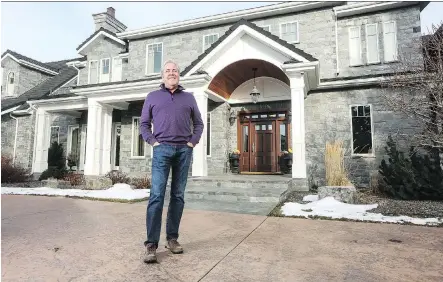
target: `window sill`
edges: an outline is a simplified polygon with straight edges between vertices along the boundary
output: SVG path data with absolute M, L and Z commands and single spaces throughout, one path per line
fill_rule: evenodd
M 377 157 L 373 154 L 351 154 L 351 158 L 355 159 L 359 158 L 363 158 L 368 159 L 375 158 Z
M 147 77 L 154 77 L 159 76 L 162 74 L 158 73 L 149 73 L 144 75 Z
M 139 160 L 146 159 L 146 156 L 131 156 L 130 159 Z

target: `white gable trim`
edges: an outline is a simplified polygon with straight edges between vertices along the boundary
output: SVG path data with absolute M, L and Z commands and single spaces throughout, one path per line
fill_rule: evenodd
M 18 59 L 14 56 L 8 53 L 0 60 L 2 61 L 8 57 L 20 64 L 23 65 L 27 66 L 40 71 L 53 75 L 57 75 L 59 73 L 48 69 L 34 64 L 24 60 L 20 59 Z
M 126 46 L 125 42 L 122 40 L 102 30 L 98 33 L 92 38 L 88 41 L 78 50 L 78 54 L 82 54 L 80 53 L 90 44 L 99 37 L 102 36 L 103 36 L 107 37 L 124 46 Z
M 418 1 L 407 2 L 409 1 L 391 1 L 389 2 L 368 3 L 362 2 L 364 3 L 358 3 L 350 5 L 346 5 L 332 8 L 338 18 L 356 15 L 384 10 L 420 4 Z
M 20 107 L 20 105 L 18 106 L 16 106 L 3 111 L 2 111 L 0 115 L 3 115 L 14 111 Z
M 246 34 L 280 52 L 284 53 L 286 55 L 304 63 L 309 63 L 310 61 L 286 47 L 280 44 L 264 35 L 245 25 L 241 25 L 217 46 L 208 54 L 201 60 L 190 70 L 184 74 L 184 78 L 185 77 L 189 76 L 198 70 L 207 62 L 213 57 L 219 53 L 220 53 L 223 48 L 233 41 L 237 39 Z

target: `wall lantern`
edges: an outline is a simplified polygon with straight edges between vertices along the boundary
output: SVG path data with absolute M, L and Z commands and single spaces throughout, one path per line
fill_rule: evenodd
M 257 103 L 258 99 L 259 99 L 260 93 L 257 88 L 256 85 L 255 80 L 257 68 L 254 68 L 252 69 L 254 73 L 254 85 L 252 90 L 250 94 L 252 98 L 252 101 L 254 104 Z

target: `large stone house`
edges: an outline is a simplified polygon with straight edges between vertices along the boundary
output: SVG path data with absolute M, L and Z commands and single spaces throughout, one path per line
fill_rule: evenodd
M 290 2 L 132 30 L 117 19 L 113 7 L 93 16 L 95 27 L 91 26 L 91 35 L 77 46 L 79 57 L 63 61 L 42 63 L 9 50 L 2 55 L 2 155 L 11 155 L 16 162 L 38 174 L 47 169 L 47 153 L 51 141 L 62 142 L 68 154 L 79 156 L 78 169 L 86 176 L 101 176 L 112 170 L 119 170 L 134 176 L 150 172 L 152 149 L 140 136 L 139 119 L 144 99 L 149 92 L 159 88 L 162 63 L 168 59 L 176 60 L 181 68 L 181 85 L 194 94 L 202 115 L 207 122 L 201 142 L 195 147 L 191 172 L 192 176 L 210 176 L 230 173 L 228 157 L 233 150 L 240 150 L 240 170 L 246 179 L 250 174 L 279 172 L 278 156 L 284 151 L 293 150 L 292 178 L 304 186 L 307 180 L 324 183 L 324 154 L 326 141 L 343 140 L 352 172 L 352 181 L 358 186 L 367 186 L 371 173 L 380 163 L 388 133 L 399 130 L 405 132 L 415 130 L 413 123 L 384 107 L 378 78 L 387 74 L 400 56 L 420 57 L 420 49 L 415 48 L 412 42 L 420 37 L 420 14 L 427 2 L 338 2 Z

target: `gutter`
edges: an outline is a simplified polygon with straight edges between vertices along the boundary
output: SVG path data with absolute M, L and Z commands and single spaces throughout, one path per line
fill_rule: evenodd
M 18 119 L 12 115 L 12 111 L 10 114 L 9 112 L 10 117 L 16 121 L 15 137 L 14 139 L 13 156 L 13 165 L 15 164 L 16 154 L 17 141 L 18 127 Z

